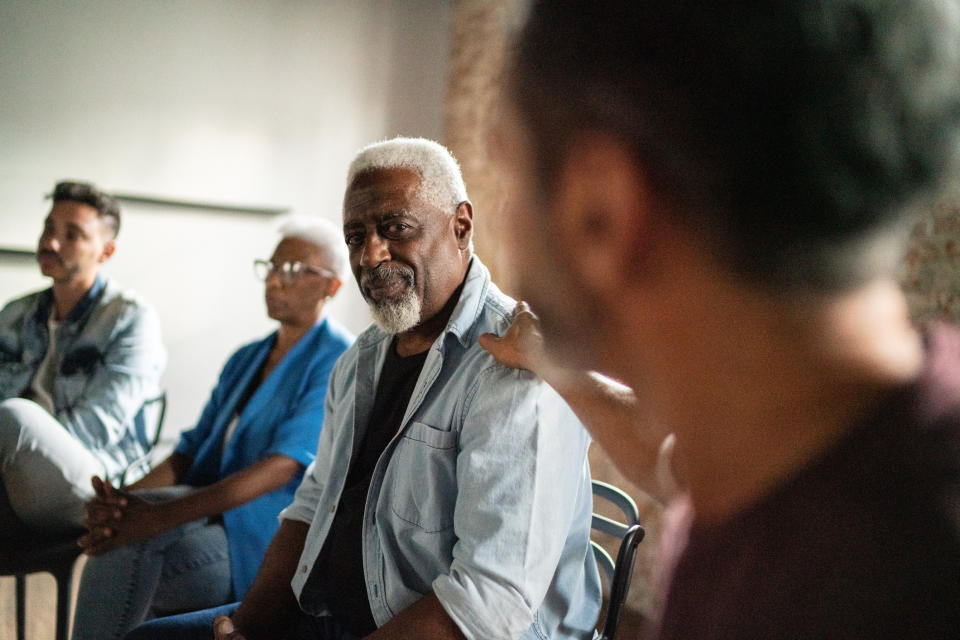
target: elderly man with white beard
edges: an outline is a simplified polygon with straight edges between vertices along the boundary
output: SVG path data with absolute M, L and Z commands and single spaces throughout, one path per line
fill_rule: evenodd
M 586 432 L 553 390 L 530 373 L 498 364 L 476 341 L 482 332 L 504 333 L 515 303 L 492 284 L 488 271 L 472 251 L 472 211 L 457 163 L 444 147 L 423 139 L 395 139 L 362 149 L 350 166 L 344 203 L 344 235 L 355 277 L 376 321 L 341 358 L 331 375 L 324 424 L 315 463 L 309 468 L 292 505 L 281 513 L 281 523 L 254 583 L 238 610 L 212 610 L 151 623 L 128 637 L 210 637 L 210 621 L 218 613 L 214 626 L 217 639 L 302 638 L 591 638 L 600 603 L 599 579 L 589 544 L 591 494 Z

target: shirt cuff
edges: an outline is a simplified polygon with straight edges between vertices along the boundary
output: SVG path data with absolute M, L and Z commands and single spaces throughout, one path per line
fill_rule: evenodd
M 516 638 L 529 628 L 533 620 L 533 613 L 521 595 L 512 589 L 483 578 L 477 580 L 453 568 L 450 574 L 440 575 L 432 584 L 434 593 L 447 613 L 469 640 L 503 639 L 507 640 Z

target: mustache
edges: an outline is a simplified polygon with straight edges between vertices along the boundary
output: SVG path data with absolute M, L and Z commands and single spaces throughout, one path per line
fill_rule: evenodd
M 56 252 L 52 250 L 46 249 L 42 249 L 37 252 L 37 257 L 50 257 L 55 259 L 58 263 L 63 264 L 63 260 L 61 256 Z
M 412 268 L 400 264 L 392 265 L 385 263 L 381 263 L 376 268 L 363 270 L 361 273 L 360 283 L 361 287 L 378 286 L 397 278 L 401 278 L 406 281 L 408 285 L 412 286 L 415 280 L 415 276 Z

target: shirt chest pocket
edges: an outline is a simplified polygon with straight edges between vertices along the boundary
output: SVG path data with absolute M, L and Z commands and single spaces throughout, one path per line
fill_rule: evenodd
M 400 439 L 392 456 L 384 482 L 385 491 L 389 491 L 390 508 L 398 518 L 427 532 L 438 532 L 452 527 L 457 494 L 456 465 L 458 432 L 439 430 L 423 423 L 411 422 Z

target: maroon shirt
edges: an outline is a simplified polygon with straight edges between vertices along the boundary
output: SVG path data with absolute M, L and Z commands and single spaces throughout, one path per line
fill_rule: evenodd
M 929 331 L 927 360 L 918 381 L 889 395 L 871 418 L 863 422 L 835 449 L 816 460 L 776 492 L 719 525 L 694 525 L 677 533 L 688 538 L 671 573 L 672 577 L 658 636 L 663 640 L 854 638 L 858 640 L 920 638 L 960 638 L 960 332 L 941 325 Z

